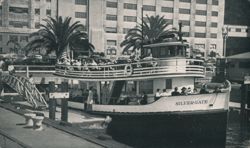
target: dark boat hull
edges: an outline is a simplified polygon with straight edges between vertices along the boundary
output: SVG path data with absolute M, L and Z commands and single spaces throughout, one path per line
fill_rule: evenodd
M 151 146 L 153 147 L 159 144 L 161 144 L 156 147 L 161 147 L 162 142 L 169 145 L 174 142 L 174 147 L 176 147 L 176 144 L 183 144 L 185 147 L 197 145 L 201 146 L 206 142 L 206 146 L 217 147 L 224 147 L 226 138 L 227 119 L 228 115 L 227 111 L 223 110 L 222 111 L 210 112 L 195 112 L 191 114 L 188 113 L 172 114 L 132 115 L 123 115 L 125 116 L 117 115 L 111 115 L 112 121 L 108 127 L 108 133 L 118 140 L 129 144 L 134 143 L 138 143 L 138 141 L 144 141 L 138 145 L 140 146 L 143 145 L 147 147 L 151 144 L 155 144 Z

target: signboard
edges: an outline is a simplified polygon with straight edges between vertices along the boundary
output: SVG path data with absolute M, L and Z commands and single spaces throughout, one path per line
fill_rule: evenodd
M 245 76 L 244 79 L 244 84 L 250 84 L 250 76 Z
M 69 92 L 52 92 L 54 93 L 49 93 L 49 98 L 54 99 L 68 99 L 69 97 Z

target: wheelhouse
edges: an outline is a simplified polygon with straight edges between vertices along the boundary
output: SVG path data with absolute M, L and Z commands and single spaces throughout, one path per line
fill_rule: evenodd
M 186 50 L 187 52 L 188 45 L 181 42 L 165 42 L 163 43 L 159 43 L 155 44 L 145 45 L 143 50 L 142 51 L 142 56 L 147 56 L 151 54 L 153 58 L 172 58 L 183 57 L 181 58 L 187 57 Z

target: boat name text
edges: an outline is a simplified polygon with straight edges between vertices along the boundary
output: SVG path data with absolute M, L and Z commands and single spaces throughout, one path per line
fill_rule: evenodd
M 177 107 L 178 106 L 183 105 L 190 105 L 203 104 L 208 104 L 208 100 L 194 100 L 190 101 L 182 101 L 176 102 Z

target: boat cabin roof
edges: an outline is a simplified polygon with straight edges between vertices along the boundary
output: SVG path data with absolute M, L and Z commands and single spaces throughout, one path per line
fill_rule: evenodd
M 158 43 L 146 45 L 142 46 L 145 48 L 161 47 L 172 46 L 186 46 L 186 47 L 189 45 L 182 42 L 161 42 L 163 43 Z

